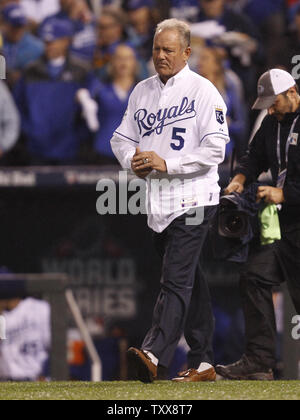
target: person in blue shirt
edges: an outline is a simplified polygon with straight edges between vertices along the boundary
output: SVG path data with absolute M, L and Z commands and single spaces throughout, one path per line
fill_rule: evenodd
M 106 6 L 102 8 L 101 13 L 97 21 L 97 46 L 96 48 L 93 62 L 94 68 L 99 78 L 105 78 L 107 74 L 106 69 L 106 65 L 110 63 L 111 58 L 115 52 L 117 46 L 122 43 L 127 41 L 126 24 L 126 14 L 121 9 L 111 6 Z
M 42 25 L 50 19 L 55 18 L 63 20 L 66 20 L 72 24 L 74 33 L 70 52 L 79 59 L 87 61 L 88 63 L 92 63 L 96 46 L 96 23 L 93 15 L 87 4 L 84 0 L 60 0 L 61 10 L 56 14 L 50 17 L 46 18 Z
M 130 43 L 135 49 L 138 53 L 140 58 L 141 58 L 147 62 L 149 62 L 152 57 L 153 40 L 155 29 L 155 21 L 153 11 L 154 4 L 153 0 L 129 0 L 127 3 L 127 11 L 129 23 L 128 33 L 129 35 Z
M 98 104 L 98 116 L 100 127 L 95 137 L 94 149 L 96 153 L 95 163 L 102 164 L 116 164 L 118 163 L 111 148 L 110 140 L 115 130 L 120 124 L 127 108 L 129 97 L 137 82 L 137 77 L 138 69 L 135 51 L 129 46 L 121 43 L 116 49 L 112 57 L 109 69 L 109 79 L 105 82 L 101 82 L 98 78 L 94 78 L 90 86 L 90 94 L 95 99 Z
M 257 0 L 249 0 L 243 4 L 242 10 L 255 24 L 260 26 L 262 24 L 269 18 L 273 15 L 284 12 L 285 0 L 263 0 L 265 1 Z
M 129 37 L 127 29 L 127 16 L 125 12 L 119 8 L 111 6 L 104 6 L 97 21 L 97 46 L 95 52 L 93 63 L 93 67 L 98 77 L 103 81 L 105 81 L 107 77 L 107 70 L 111 60 L 118 46 L 125 43 L 136 51 L 139 68 L 139 78 L 142 79 L 149 77 L 149 73 L 146 61 L 135 43 Z
M 1 24 L 1 30 L 3 37 L 3 54 L 6 60 L 7 74 L 7 78 L 8 82 L 11 87 L 18 81 L 24 68 L 30 63 L 41 57 L 44 51 L 43 43 L 35 36 L 28 32 L 27 27 L 28 22 L 23 9 L 18 3 L 10 3 L 1 10 L 2 23 Z
M 72 38 L 73 28 L 68 22 L 53 18 L 43 25 L 40 32 L 41 37 L 45 43 L 45 55 L 40 59 L 27 67 L 22 78 L 16 87 L 14 92 L 17 105 L 20 111 L 22 122 L 22 130 L 26 137 L 28 151 L 31 157 L 31 164 L 71 164 L 76 162 L 81 140 L 85 134 L 85 127 L 81 119 L 80 108 L 76 98 L 76 92 L 86 84 L 88 72 L 84 65 L 69 55 L 69 50 Z

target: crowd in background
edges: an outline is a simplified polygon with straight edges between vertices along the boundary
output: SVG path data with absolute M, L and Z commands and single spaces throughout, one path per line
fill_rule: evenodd
M 227 151 L 227 163 L 233 153 L 238 157 L 245 151 L 256 117 L 250 110 L 252 102 L 255 97 L 258 77 L 269 68 L 278 67 L 291 71 L 296 78 L 300 69 L 300 1 L 295 0 L 48 0 L 0 0 L 1 53 L 6 59 L 6 80 L 0 82 L 0 165 L 27 165 L 112 164 L 116 162 L 110 146 L 110 138 L 120 123 L 127 106 L 129 96 L 137 82 L 155 74 L 151 59 L 153 35 L 157 23 L 163 19 L 174 17 L 187 20 L 191 24 L 193 53 L 190 62 L 190 68 L 208 79 L 218 88 L 228 107 L 228 119 L 231 141 Z

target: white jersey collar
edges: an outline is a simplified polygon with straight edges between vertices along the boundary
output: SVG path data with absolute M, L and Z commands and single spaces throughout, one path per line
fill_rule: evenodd
M 190 71 L 189 65 L 187 64 L 183 69 L 174 76 L 168 80 L 166 84 L 164 84 L 161 80 L 159 75 L 157 73 L 157 79 L 161 87 L 162 88 L 163 88 L 168 85 L 168 86 L 172 86 L 173 85 L 179 80 L 185 77 Z

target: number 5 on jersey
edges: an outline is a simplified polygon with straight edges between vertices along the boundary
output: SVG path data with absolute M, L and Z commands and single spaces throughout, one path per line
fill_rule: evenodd
M 184 134 L 186 133 L 186 129 L 184 128 L 178 128 L 174 127 L 173 129 L 172 140 L 174 140 L 176 141 L 171 143 L 171 148 L 174 150 L 178 151 L 182 150 L 184 146 L 185 140 L 180 134 Z

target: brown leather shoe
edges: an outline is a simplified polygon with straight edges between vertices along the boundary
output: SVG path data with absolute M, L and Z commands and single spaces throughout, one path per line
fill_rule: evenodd
M 142 350 L 131 347 L 127 352 L 129 365 L 129 369 L 132 369 L 134 372 L 132 376 L 136 379 L 141 381 L 145 383 L 152 383 L 155 378 L 156 380 L 157 374 L 157 366 L 154 364 L 152 362 L 148 355 Z
M 215 381 L 216 379 L 216 373 L 214 368 L 213 367 L 208 369 L 201 372 L 199 372 L 195 369 L 190 369 L 179 373 L 177 377 L 172 380 L 175 382 L 198 382 L 211 381 Z

